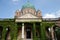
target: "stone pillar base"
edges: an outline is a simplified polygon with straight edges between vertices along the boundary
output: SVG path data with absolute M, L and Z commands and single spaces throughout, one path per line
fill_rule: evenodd
M 24 38 L 20 39 L 23 40 L 24 40 Z

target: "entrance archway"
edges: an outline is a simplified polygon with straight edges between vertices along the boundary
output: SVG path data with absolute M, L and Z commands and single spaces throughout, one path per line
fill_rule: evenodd
M 31 39 L 32 38 L 31 34 L 32 36 L 31 31 L 32 24 L 28 23 L 25 24 L 26 35 L 26 39 Z
M 26 29 L 26 37 L 27 39 L 31 39 L 31 29 L 32 28 L 28 27 Z
M 22 23 L 17 23 L 18 27 L 16 28 L 18 29 L 17 36 L 17 40 L 23 40 L 21 39 L 22 31 Z

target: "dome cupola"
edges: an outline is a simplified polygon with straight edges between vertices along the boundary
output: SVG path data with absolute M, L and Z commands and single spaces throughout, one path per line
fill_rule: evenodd
M 28 1 L 28 2 L 23 5 L 22 8 L 22 9 L 29 8 L 35 9 L 34 5 L 32 4 Z

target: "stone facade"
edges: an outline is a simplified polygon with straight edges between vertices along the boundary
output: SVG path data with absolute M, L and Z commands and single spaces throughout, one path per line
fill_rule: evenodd
M 41 12 L 40 10 L 36 11 L 36 10 L 29 8 L 28 8 L 21 10 L 17 10 L 16 13 L 16 15 L 14 16 L 18 17 L 28 13 L 29 15 L 29 13 L 34 15 L 38 17 L 42 17 Z

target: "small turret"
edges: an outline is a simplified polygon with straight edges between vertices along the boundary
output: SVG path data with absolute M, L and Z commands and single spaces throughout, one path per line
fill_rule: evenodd
M 14 13 L 16 13 L 15 16 L 16 17 L 18 17 L 22 15 L 22 12 L 19 10 L 18 10 Z
M 39 9 L 37 12 L 37 16 L 40 17 L 42 17 L 41 12 Z

